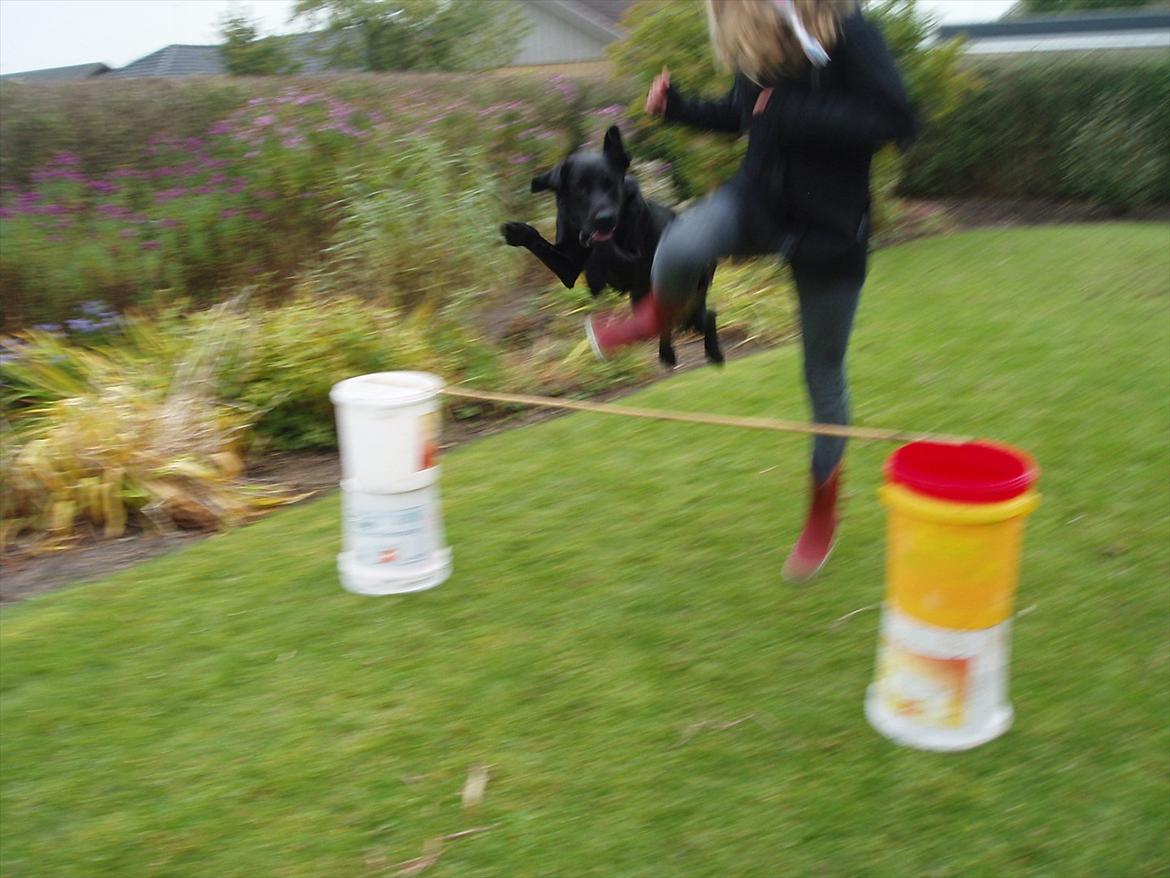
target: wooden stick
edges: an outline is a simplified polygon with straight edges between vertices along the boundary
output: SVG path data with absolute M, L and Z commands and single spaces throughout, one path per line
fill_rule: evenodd
M 639 408 L 548 397 L 501 393 L 458 387 L 447 387 L 441 392 L 448 396 L 499 403 L 608 414 L 630 417 L 771 431 L 834 436 L 866 441 L 889 441 L 901 443 L 924 441 L 951 444 L 962 444 L 973 440 L 969 437 L 960 437 L 941 434 L 921 433 L 895 430 L 769 419 Z

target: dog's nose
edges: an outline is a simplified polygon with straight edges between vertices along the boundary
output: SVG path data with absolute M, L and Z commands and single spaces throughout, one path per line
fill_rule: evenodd
M 604 232 L 611 232 L 615 228 L 616 222 L 615 214 L 606 212 L 598 214 L 594 219 L 594 227 L 597 231 Z

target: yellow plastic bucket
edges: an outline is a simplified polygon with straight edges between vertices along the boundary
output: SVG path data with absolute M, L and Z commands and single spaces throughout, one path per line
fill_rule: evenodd
M 1025 522 L 1040 500 L 1032 488 L 1039 470 L 1026 453 L 1006 446 L 978 442 L 959 445 L 917 442 L 900 448 L 887 462 L 880 497 L 887 510 L 886 590 L 876 675 L 866 698 L 866 716 L 877 730 L 898 743 L 929 750 L 963 750 L 985 743 L 1006 731 L 1013 719 L 1007 691 L 1011 623 Z

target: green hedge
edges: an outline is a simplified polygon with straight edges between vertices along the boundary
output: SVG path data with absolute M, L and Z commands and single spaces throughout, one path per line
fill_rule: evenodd
M 1124 208 L 1170 200 L 1170 59 L 1160 57 L 1110 58 L 1084 56 L 1074 59 L 1030 59 L 1016 62 L 982 63 L 975 69 L 983 81 L 982 87 L 943 121 L 927 128 L 907 159 L 903 187 L 908 194 L 928 196 L 959 195 L 1088 199 Z

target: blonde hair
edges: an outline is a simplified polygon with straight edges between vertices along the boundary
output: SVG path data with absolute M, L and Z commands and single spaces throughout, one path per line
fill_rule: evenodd
M 799 41 L 771 0 L 707 0 L 708 25 L 715 59 L 723 68 L 741 72 L 758 84 L 780 77 L 793 75 L 803 69 L 807 62 Z M 794 0 L 795 10 L 805 28 L 830 54 L 837 40 L 839 20 L 857 7 L 857 0 Z

